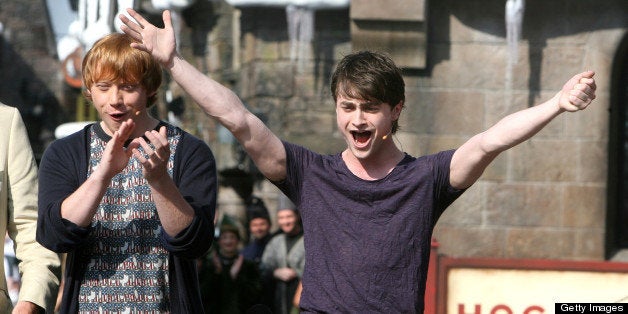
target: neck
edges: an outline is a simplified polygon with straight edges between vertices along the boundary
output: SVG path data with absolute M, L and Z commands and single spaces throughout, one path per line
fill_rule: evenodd
M 378 180 L 383 178 L 388 175 L 405 156 L 403 152 L 393 145 L 392 149 L 380 150 L 381 153 L 371 155 L 366 158 L 358 158 L 348 149 L 342 152 L 342 157 L 344 162 L 352 173 L 362 179 L 367 180 Z
M 220 253 L 223 257 L 228 258 L 233 258 L 237 256 L 238 254 L 238 252 L 236 251 L 228 251 L 220 250 Z
M 139 116 L 135 119 L 136 126 L 130 138 L 135 138 L 143 136 L 146 131 L 154 130 L 157 126 L 159 124 L 159 120 L 149 115 L 149 114 L 145 112 Z

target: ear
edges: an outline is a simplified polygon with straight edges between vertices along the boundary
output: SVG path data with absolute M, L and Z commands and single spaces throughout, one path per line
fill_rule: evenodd
M 391 115 L 393 120 L 398 120 L 402 111 L 404 102 L 402 101 L 399 102 L 399 103 L 392 108 Z

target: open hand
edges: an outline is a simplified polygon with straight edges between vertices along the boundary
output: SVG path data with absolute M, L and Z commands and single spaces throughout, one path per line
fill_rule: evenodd
M 130 8 L 126 10 L 135 21 L 130 20 L 126 15 L 122 14 L 118 16 L 123 23 L 120 28 L 125 33 L 137 41 L 136 43 L 132 43 L 131 46 L 137 49 L 145 51 L 149 53 L 159 62 L 164 66 L 168 68 L 172 65 L 172 61 L 176 54 L 176 39 L 169 10 L 165 10 L 162 15 L 164 23 L 164 29 L 158 28 L 154 25 L 148 22 L 147 20 L 134 10 Z
M 244 259 L 243 255 L 240 254 L 236 259 L 233 264 L 230 270 L 230 275 L 233 280 L 235 280 L 237 277 L 241 269 Z
M 163 178 L 168 176 L 167 169 L 167 165 L 170 155 L 170 148 L 167 137 L 167 130 L 165 126 L 162 126 L 158 132 L 154 130 L 146 131 L 145 135 L 149 142 L 146 141 L 143 137 L 139 137 L 133 140 L 134 143 L 132 151 L 134 156 L 139 160 L 143 167 L 144 176 L 150 185 Z M 138 146 L 143 147 L 143 153 L 139 151 Z
M 294 269 L 287 267 L 282 267 L 284 268 L 279 268 L 275 269 L 273 273 L 274 277 L 282 281 L 287 282 L 292 280 L 298 276 L 298 275 Z
M 105 147 L 101 161 L 98 168 L 104 175 L 110 178 L 123 170 L 127 166 L 129 159 L 132 154 L 131 150 L 124 147 L 124 144 L 135 128 L 135 123 L 130 118 L 129 120 L 122 122 L 118 130 L 114 132 L 111 139 L 108 142 Z

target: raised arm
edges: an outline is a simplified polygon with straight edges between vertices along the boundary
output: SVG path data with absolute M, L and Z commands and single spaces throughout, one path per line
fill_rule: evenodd
M 589 71 L 574 75 L 554 97 L 539 105 L 508 115 L 486 131 L 476 135 L 461 146 L 454 154 L 451 162 L 450 173 L 450 184 L 456 188 L 468 188 L 480 177 L 487 166 L 502 152 L 530 138 L 557 116 L 565 111 L 572 112 L 583 110 L 595 99 L 596 84 L 593 78 L 594 72 Z
M 176 41 L 169 11 L 163 11 L 164 29 L 157 28 L 132 9 L 127 9 L 128 13 L 134 18 L 135 22 L 123 15 L 119 16 L 123 24 L 120 28 L 139 42 L 131 45 L 135 48 L 149 52 L 155 59 L 159 61 L 181 87 L 189 94 L 205 113 L 215 119 L 229 130 L 242 145 L 261 172 L 270 180 L 277 181 L 284 179 L 286 175 L 286 152 L 279 138 L 269 130 L 259 118 L 247 110 L 237 95 L 229 89 L 208 77 L 199 71 L 182 57 L 176 50 Z

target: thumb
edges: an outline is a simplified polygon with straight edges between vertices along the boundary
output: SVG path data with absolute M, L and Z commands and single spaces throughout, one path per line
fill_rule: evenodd
M 164 10 L 162 17 L 164 24 L 164 28 L 167 29 L 171 29 L 172 27 L 172 22 L 170 10 Z

